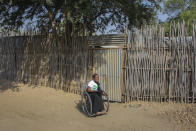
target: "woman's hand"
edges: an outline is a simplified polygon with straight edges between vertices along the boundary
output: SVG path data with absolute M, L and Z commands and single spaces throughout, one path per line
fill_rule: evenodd
M 104 92 L 103 94 L 104 96 L 108 96 L 107 93 Z

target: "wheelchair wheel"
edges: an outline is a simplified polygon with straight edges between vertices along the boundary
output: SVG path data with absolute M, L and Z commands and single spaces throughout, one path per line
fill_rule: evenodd
M 92 111 L 92 102 L 89 94 L 85 91 L 83 94 L 82 102 L 83 104 L 83 109 L 85 112 L 89 117 L 92 116 L 93 116 Z
M 82 107 L 84 112 L 90 117 L 94 116 L 96 115 L 92 113 L 92 103 L 90 95 L 85 91 L 83 92 L 82 101 Z M 105 115 L 109 110 L 109 97 L 107 96 L 102 96 L 103 98 L 104 110 L 105 114 L 104 112 Z
M 107 96 L 103 96 L 104 98 L 103 99 L 104 109 L 106 113 L 109 111 L 109 97 Z

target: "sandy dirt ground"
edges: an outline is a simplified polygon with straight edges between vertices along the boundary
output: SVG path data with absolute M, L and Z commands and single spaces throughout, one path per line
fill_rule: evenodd
M 178 123 L 176 115 L 175 116 L 176 109 L 181 109 L 186 106 L 180 104 L 166 103 L 133 102 L 128 104 L 116 103 L 110 103 L 110 110 L 108 114 L 103 116 L 96 117 L 90 118 L 82 113 L 80 104 L 81 96 L 72 94 L 50 88 L 37 86 L 32 86 L 1 80 L 0 83 L 0 131 L 80 131 L 146 131 L 177 131 L 192 130 L 196 129 L 193 122 L 193 124 L 183 122 L 182 120 Z

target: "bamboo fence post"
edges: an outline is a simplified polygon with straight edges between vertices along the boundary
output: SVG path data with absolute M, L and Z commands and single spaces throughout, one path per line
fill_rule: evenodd
M 196 88 L 196 25 L 194 22 L 193 27 L 193 36 L 192 37 L 193 41 L 192 39 L 193 45 L 193 63 L 194 61 L 193 68 L 194 72 L 193 73 L 193 79 L 192 84 L 193 82 L 192 87 L 192 91 L 193 93 L 192 98 L 192 102 L 195 103 L 195 99 L 194 96 L 195 98 Z

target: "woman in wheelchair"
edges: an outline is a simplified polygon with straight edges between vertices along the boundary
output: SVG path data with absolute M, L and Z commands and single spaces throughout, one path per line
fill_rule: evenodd
M 102 95 L 107 96 L 107 94 L 103 91 L 102 90 L 100 87 L 99 79 L 99 75 L 98 74 L 94 74 L 92 77 L 92 79 L 88 84 L 87 92 L 88 92 L 92 101 L 92 113 L 96 115 L 100 115 L 104 113 L 101 112 L 104 110 L 104 104 L 102 99 Z

